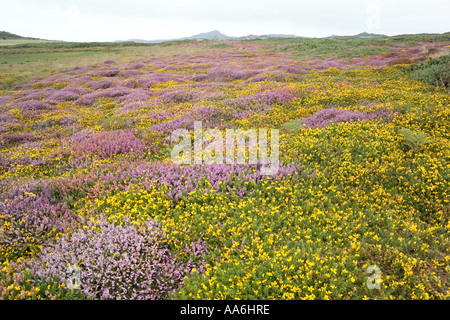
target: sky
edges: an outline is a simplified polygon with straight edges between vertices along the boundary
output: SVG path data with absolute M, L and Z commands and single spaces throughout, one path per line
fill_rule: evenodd
M 145 0 L 73 0 L 0 0 L 0 31 L 6 31 L 23 36 L 54 40 L 89 42 L 94 41 L 109 41 L 135 39 L 153 40 L 158 39 L 170 39 L 189 36 L 208 31 L 217 30 L 229 36 L 237 36 L 271 34 L 290 34 L 309 37 L 326 37 L 332 35 L 351 35 L 366 32 L 390 35 L 424 33 L 442 33 L 450 31 L 450 0 L 429 0 L 425 1 L 407 0 L 343 0 L 339 1 L 323 0 L 220 0 Z

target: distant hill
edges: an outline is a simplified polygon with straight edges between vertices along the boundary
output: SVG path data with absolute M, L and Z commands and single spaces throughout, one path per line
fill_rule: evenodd
M 280 38 L 294 38 L 299 36 L 287 34 L 279 34 L 255 35 L 251 35 L 239 37 L 228 36 L 224 34 L 217 30 L 212 31 L 198 34 L 192 36 L 173 39 L 153 40 L 132 39 L 126 40 L 116 40 L 116 42 L 124 42 L 151 43 L 158 43 L 167 41 L 190 40 L 244 40 L 249 39 Z
M 308 37 L 301 37 L 296 35 L 290 34 L 280 34 L 250 35 L 239 37 L 228 36 L 224 34 L 217 30 L 212 31 L 198 34 L 192 36 L 172 39 L 152 40 L 133 39 L 127 40 L 116 40 L 116 42 L 124 42 L 151 43 L 159 43 L 167 41 L 190 40 L 241 40 L 256 39 L 279 38 L 310 38 Z M 341 35 L 334 35 L 324 38 L 331 38 L 329 39 L 338 38 L 360 38 L 362 39 L 379 38 L 389 37 L 382 34 L 376 34 L 365 32 L 363 32 L 356 35 L 343 36 Z
M 343 36 L 333 35 L 327 38 L 362 38 L 360 39 L 369 38 L 382 38 L 389 37 L 386 35 L 380 34 L 376 34 L 364 32 L 356 35 L 350 36 Z
M 195 39 L 214 40 L 224 40 L 233 38 L 223 34 L 217 30 L 214 30 L 209 32 L 197 34 L 189 37 L 183 38 L 180 39 L 182 40 Z
M 256 36 L 259 37 L 276 38 L 293 38 L 300 37 L 292 34 L 265 34 L 267 35 Z
M 25 37 L 21 36 L 8 32 L 4 31 L 0 31 L 0 40 L 41 40 L 37 38 Z

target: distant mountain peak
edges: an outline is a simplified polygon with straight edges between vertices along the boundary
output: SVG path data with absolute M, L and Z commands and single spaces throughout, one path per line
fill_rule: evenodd
M 277 34 L 253 35 L 253 34 L 245 36 L 228 36 L 222 33 L 218 30 L 212 30 L 212 31 L 196 34 L 192 36 L 180 38 L 171 39 L 149 40 L 135 39 L 125 40 L 126 41 L 136 42 L 141 43 L 159 43 L 167 41 L 193 40 L 199 40 L 197 41 L 206 40 L 242 40 L 255 39 L 278 38 L 297 38 L 298 36 L 291 34 Z M 123 42 L 124 40 L 116 40 L 116 42 Z
M 213 30 L 213 31 L 198 34 L 185 38 L 186 39 L 206 39 L 210 40 L 215 39 L 226 39 L 231 38 L 217 30 Z

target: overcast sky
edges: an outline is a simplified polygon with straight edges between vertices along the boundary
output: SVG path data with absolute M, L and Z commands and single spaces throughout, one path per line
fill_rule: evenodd
M 321 0 L 220 0 L 146 0 L 76 0 L 72 1 L 60 0 L 0 0 L 0 31 L 6 31 L 25 36 L 54 40 L 77 41 L 108 41 L 132 39 L 167 39 L 188 36 L 217 29 L 228 36 L 242 36 L 250 34 L 294 34 L 299 36 L 322 37 L 333 35 L 351 35 L 366 31 L 391 35 L 411 33 L 441 33 L 450 31 L 450 0 L 429 0 L 425 1 L 407 0 L 345 0 L 341 1 Z

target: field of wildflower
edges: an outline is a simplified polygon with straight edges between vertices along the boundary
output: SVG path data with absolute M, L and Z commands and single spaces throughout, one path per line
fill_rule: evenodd
M 443 299 L 450 299 L 450 129 L 449 87 L 429 84 L 411 77 L 410 67 L 450 53 L 450 35 L 440 37 L 398 38 L 391 40 L 358 40 L 332 39 L 177 42 L 139 48 L 139 55 L 122 55 L 99 62 L 55 70 L 23 79 L 2 71 L 12 60 L 0 65 L 0 242 L 0 299 Z M 177 129 L 193 129 L 194 121 L 201 121 L 204 129 L 279 129 L 279 169 L 275 175 L 260 175 L 260 164 L 177 165 L 171 160 L 171 133 Z M 370 270 L 379 270 L 372 287 L 368 285 L 374 275 Z M 12 57 L 23 49 L 9 46 Z M 173 50 L 159 55 L 163 47 Z

